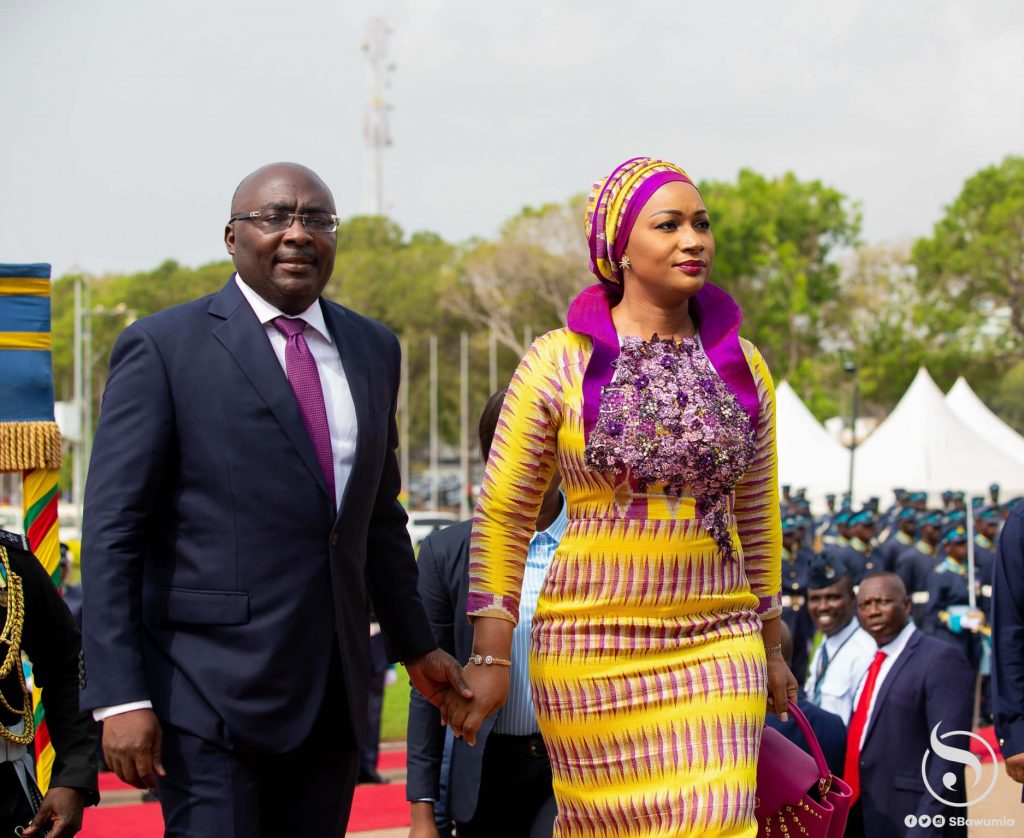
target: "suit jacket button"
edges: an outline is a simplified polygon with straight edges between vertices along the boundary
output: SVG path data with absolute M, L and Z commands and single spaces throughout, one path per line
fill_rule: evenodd
M 331 546 L 337 546 L 339 540 L 338 533 L 333 533 L 330 540 Z

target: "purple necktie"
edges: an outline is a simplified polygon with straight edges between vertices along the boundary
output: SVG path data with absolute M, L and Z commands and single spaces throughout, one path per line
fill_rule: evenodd
M 331 440 L 324 398 L 316 362 L 302 333 L 307 325 L 307 321 L 279 316 L 272 323 L 287 340 L 285 356 L 287 377 L 297 399 L 304 423 L 313 446 L 333 502 L 336 502 L 334 473 Z

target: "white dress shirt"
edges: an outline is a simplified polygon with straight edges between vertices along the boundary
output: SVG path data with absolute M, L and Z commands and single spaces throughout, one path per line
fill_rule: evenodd
M 295 319 L 305 320 L 308 325 L 303 334 L 317 365 L 324 397 L 331 442 L 336 501 L 339 507 L 353 467 L 357 440 L 357 423 L 354 404 L 340 356 L 329 331 L 318 299 Z M 263 326 L 277 358 L 286 375 L 286 351 L 287 339 L 272 323 L 275 318 L 286 315 L 261 297 L 236 274 L 234 278 L 237 286 Z M 93 710 L 93 717 L 97 722 L 114 715 L 140 709 L 151 709 L 151 701 L 144 700 Z
M 858 620 L 855 616 L 847 626 L 821 642 L 815 652 L 810 665 L 810 674 L 805 687 L 808 697 L 820 707 L 841 717 L 848 726 L 854 705 L 854 696 L 857 688 L 870 666 L 876 650 L 876 644 L 869 634 L 860 627 Z M 814 701 L 823 652 L 828 649 L 828 664 L 820 678 L 821 682 L 820 699 Z
M 885 645 L 878 647 L 876 651 L 882 651 L 886 653 L 886 657 L 880 667 L 869 706 L 868 713 L 861 739 L 860 745 L 862 746 L 874 712 L 875 705 L 885 678 L 899 657 L 905 649 L 909 640 L 917 628 L 911 620 L 906 625 L 895 638 Z M 859 700 L 864 688 L 866 679 L 862 678 L 856 690 L 854 708 Z

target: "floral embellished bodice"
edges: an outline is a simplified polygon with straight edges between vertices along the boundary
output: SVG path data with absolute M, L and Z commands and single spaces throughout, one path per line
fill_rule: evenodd
M 755 458 L 755 432 L 742 405 L 715 370 L 697 338 L 659 340 L 656 334 L 650 341 L 635 337 L 622 338 L 619 357 L 613 361 L 613 381 L 602 388 L 598 421 L 588 438 L 584 454 L 586 466 L 598 472 L 620 474 L 636 482 L 640 490 L 658 486 L 668 497 L 694 496 L 704 525 L 727 559 L 734 555 L 729 529 L 729 495 Z

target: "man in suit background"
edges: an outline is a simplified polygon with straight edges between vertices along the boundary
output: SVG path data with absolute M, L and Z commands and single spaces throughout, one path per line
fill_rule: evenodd
M 551 835 L 557 808 L 553 797 L 551 768 L 533 711 L 527 666 L 531 617 L 550 562 L 567 524 L 557 472 L 543 499 L 527 558 L 519 620 L 513 638 L 509 697 L 501 711 L 482 722 L 475 747 L 458 737 L 452 745 L 447 800 L 439 799 L 445 738 L 438 710 L 414 693 L 409 709 L 407 795 L 411 811 L 411 838 L 436 838 L 440 833 L 435 823 L 436 806 L 444 804 L 460 838 L 515 836 L 538 838 Z M 468 557 L 473 521 L 467 520 L 433 533 L 421 544 L 419 556 L 419 589 L 440 645 L 461 660 L 467 660 L 472 652 L 473 630 L 465 615 L 468 586 Z M 479 429 L 481 452 L 486 462 L 506 390 L 493 394 L 482 412 Z
M 287 163 L 267 165 L 243 179 L 234 195 L 224 239 L 237 271 L 219 293 L 135 321 L 115 344 L 91 464 L 85 503 L 83 549 L 85 663 L 82 706 L 104 721 L 103 745 L 108 765 L 129 784 L 158 787 L 168 836 L 343 836 L 367 717 L 369 595 L 394 659 L 404 661 L 415 687 L 434 701 L 449 683 L 464 688 L 458 663 L 437 648 L 416 589 L 417 572 L 398 496 L 395 412 L 399 375 L 399 342 L 385 327 L 320 297 L 334 266 L 337 222 L 333 196 L 315 172 Z
M 993 666 L 993 705 L 996 729 L 1008 776 L 1018 783 L 1024 783 L 1024 503 L 1019 503 L 1012 510 L 999 537 L 993 580 L 993 595 L 991 615 Z
M 934 793 L 954 802 L 964 802 L 964 763 L 981 770 L 980 762 L 969 753 L 967 737 L 941 739 L 943 734 L 971 730 L 974 674 L 962 652 L 954 646 L 923 634 L 911 620 L 911 602 L 901 578 L 896 573 L 881 573 L 863 579 L 857 594 L 858 611 L 862 626 L 876 642 L 876 654 L 858 690 L 848 730 L 846 762 L 843 777 L 855 793 L 846 835 L 885 838 L 892 836 L 966 836 L 966 828 L 947 824 L 937 827 L 908 824 L 907 816 L 935 818 L 963 815 L 965 810 L 940 803 L 926 787 L 921 765 L 927 751 L 927 781 Z M 938 751 L 942 746 L 963 751 L 962 762 L 950 761 L 939 756 Z M 945 777 L 951 771 L 956 781 L 947 785 Z

